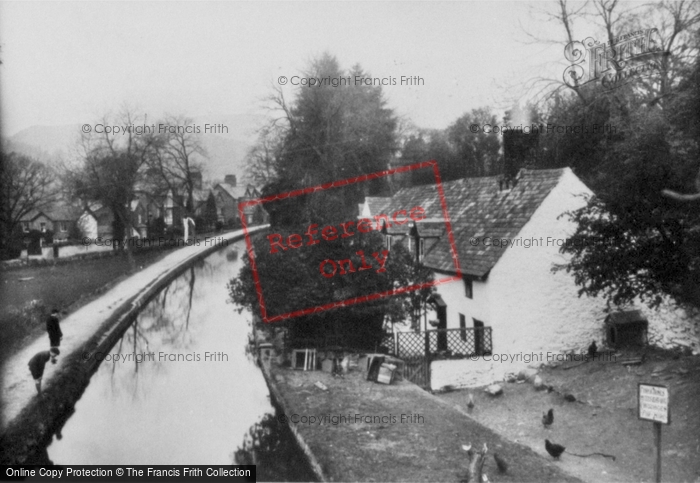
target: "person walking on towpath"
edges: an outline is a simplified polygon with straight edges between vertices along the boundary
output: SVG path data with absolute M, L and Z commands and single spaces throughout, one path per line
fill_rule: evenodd
M 59 312 L 57 309 L 53 309 L 46 323 L 46 329 L 48 333 L 50 342 L 50 348 L 57 348 L 60 346 L 60 342 L 62 338 L 62 332 L 60 328 L 59 321 Z
M 28 363 L 29 369 L 34 380 L 39 395 L 41 395 L 41 384 L 46 363 L 48 363 L 49 358 L 54 365 L 56 362 L 56 358 L 60 353 L 58 348 L 53 347 L 48 351 L 42 351 L 35 354 Z

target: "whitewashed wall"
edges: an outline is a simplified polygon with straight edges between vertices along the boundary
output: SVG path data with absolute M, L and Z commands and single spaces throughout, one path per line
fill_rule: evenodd
M 468 359 L 457 359 L 453 360 L 443 360 L 433 361 L 430 368 L 431 372 L 431 390 L 439 390 L 449 386 L 456 388 L 485 386 L 500 379 L 495 375 L 495 371 L 498 369 L 493 361 L 482 359 L 472 361 Z
M 463 283 L 459 282 L 438 286 L 438 291 L 448 305 L 448 328 L 459 327 L 458 313 L 484 321 L 485 325 L 492 327 L 493 353 L 514 356 L 522 354 L 520 361 L 486 361 L 478 367 L 471 361 L 437 361 L 433 363 L 434 389 L 446 385 L 458 386 L 480 385 L 499 380 L 508 372 L 516 372 L 527 366 L 538 366 L 552 354 L 571 351 L 583 352 L 594 339 L 601 343 L 604 339 L 604 300 L 578 296 L 573 277 L 564 271 L 553 274 L 551 270 L 553 264 L 566 262 L 555 242 L 547 245 L 547 238 L 564 239 L 574 232 L 575 226 L 564 218 L 556 219 L 562 212 L 583 206 L 584 200 L 574 194 L 589 193 L 587 187 L 567 168 L 559 182 L 517 237 L 542 239 L 540 246 L 508 248 L 489 275 L 485 283 L 474 282 L 474 299 L 465 298 Z M 541 361 L 524 362 L 524 354 L 542 354 Z
M 485 282 L 473 281 L 472 288 L 473 297 L 470 299 L 466 297 L 464 281 L 459 281 L 438 285 L 437 290 L 447 305 L 447 328 L 451 329 L 460 328 L 459 321 L 459 313 L 464 314 L 466 318 L 466 325 L 468 328 L 473 327 L 473 318 L 483 321 L 488 327 L 491 318 L 490 289 L 489 284 Z M 434 274 L 436 278 L 446 276 L 444 275 Z
M 97 221 L 95 217 L 86 212 L 81 215 L 77 222 L 83 236 L 92 239 L 96 239 L 98 235 L 98 225 Z

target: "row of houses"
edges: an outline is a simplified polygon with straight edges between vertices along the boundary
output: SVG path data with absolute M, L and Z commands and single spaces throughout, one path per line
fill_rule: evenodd
M 56 203 L 52 207 L 31 211 L 20 220 L 24 232 L 35 230 L 42 232 L 52 231 L 54 240 L 61 241 L 69 239 L 78 227 L 82 237 L 95 238 L 99 237 L 108 238 L 113 234 L 114 215 L 110 209 L 100 203 L 90 203 L 79 205 L 64 202 Z M 240 202 L 260 197 L 260 192 L 252 185 L 239 185 L 235 175 L 226 175 L 223 182 L 215 184 L 211 189 L 202 189 L 201 175 L 195 178 L 195 188 L 193 192 L 193 218 L 205 219 L 207 206 L 211 197 L 216 211 L 216 219 L 223 227 L 233 227 L 240 226 L 240 218 L 238 208 Z M 130 205 L 132 231 L 131 236 L 142 238 L 147 237 L 155 219 L 161 219 L 165 228 L 182 227 L 186 194 L 181 191 L 169 189 L 162 196 L 154 195 L 144 190 L 138 190 Z M 246 222 L 251 225 L 268 223 L 268 216 L 261 205 L 245 209 Z

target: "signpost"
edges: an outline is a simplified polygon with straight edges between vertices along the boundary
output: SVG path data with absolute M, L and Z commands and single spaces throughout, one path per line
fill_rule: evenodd
M 657 483 L 661 483 L 661 424 L 670 424 L 670 394 L 667 386 L 645 383 L 638 383 L 638 418 L 642 420 L 652 421 L 654 425 L 656 456 L 656 464 L 655 471 Z

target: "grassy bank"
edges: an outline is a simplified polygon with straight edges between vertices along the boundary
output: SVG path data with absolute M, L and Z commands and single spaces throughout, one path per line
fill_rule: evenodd
M 58 308 L 63 315 L 71 313 L 101 294 L 126 277 L 141 270 L 164 257 L 170 251 L 162 250 L 133 251 L 133 266 L 126 254 L 89 260 L 76 260 L 65 264 L 27 267 L 0 272 L 0 298 L 3 302 L 0 312 L 0 364 L 14 353 L 23 343 L 36 337 L 45 330 L 45 321 L 52 308 Z

